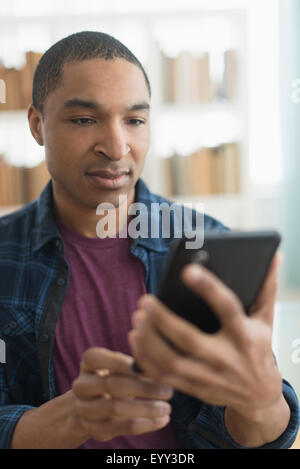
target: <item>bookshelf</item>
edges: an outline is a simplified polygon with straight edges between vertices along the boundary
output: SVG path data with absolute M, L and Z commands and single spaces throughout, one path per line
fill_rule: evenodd
M 185 200 L 190 203 L 198 203 L 205 196 L 213 196 L 215 206 L 215 194 L 231 192 L 239 201 L 249 191 L 248 170 L 248 133 L 247 36 L 247 11 L 242 9 L 195 12 L 181 20 L 178 15 L 162 20 L 153 26 L 150 56 L 153 67 L 149 68 L 150 79 L 153 84 L 153 119 L 154 137 L 152 153 L 156 157 L 146 164 L 146 178 L 154 190 L 172 199 Z M 239 181 L 234 184 L 231 190 L 211 186 L 218 186 L 216 180 L 206 185 L 205 180 L 210 182 L 213 165 L 218 167 L 217 173 L 224 162 L 220 155 L 226 146 L 238 146 L 239 152 L 235 172 L 239 172 Z M 177 33 L 182 30 L 179 24 L 186 19 L 190 32 Z M 201 155 L 211 154 L 211 162 L 205 156 L 201 166 Z M 216 30 L 214 34 L 207 32 L 207 24 Z M 199 177 L 199 185 L 195 186 L 198 171 Z M 177 185 L 181 185 L 181 191 L 174 189 Z M 222 24 L 227 26 L 227 31 L 223 31 Z M 170 178 L 173 174 L 173 190 Z M 228 30 L 234 31 L 231 38 Z M 195 162 L 194 171 L 191 161 Z
M 241 207 L 249 191 L 248 165 L 247 38 L 247 8 L 190 9 L 185 11 L 132 12 L 113 13 L 70 15 L 3 16 L 0 20 L 2 35 L 9 30 L 15 32 L 31 24 L 32 32 L 44 29 L 43 38 L 30 43 L 33 54 L 23 48 L 15 41 L 11 47 L 17 50 L 15 62 L 4 66 L 10 69 L 19 69 L 19 79 L 25 75 L 29 78 L 29 67 L 43 50 L 39 47 L 42 43 L 45 48 L 71 32 L 87 29 L 98 29 L 116 36 L 133 50 L 143 63 L 151 81 L 153 93 L 152 102 L 152 143 L 146 162 L 143 176 L 152 190 L 179 201 L 194 202 L 204 199 L 213 209 L 229 198 Z M 9 139 L 0 139 L 0 151 L 10 164 L 20 167 L 35 168 L 43 162 L 42 148 L 37 147 L 30 134 L 27 122 L 26 104 L 19 106 L 7 104 L 6 108 L 0 102 L 0 134 L 10 135 Z M 188 185 L 188 190 L 181 192 L 176 189 L 176 175 L 170 185 L 170 175 L 179 171 L 175 161 L 179 155 L 187 167 L 183 173 L 189 172 L 194 182 L 186 181 L 181 186 Z M 232 161 L 224 171 L 229 174 L 234 161 L 234 175 L 231 188 L 220 179 L 225 159 L 224 155 L 229 148 L 235 148 L 234 155 L 226 159 Z M 25 155 L 15 148 L 16 137 L 26 149 Z M 193 170 L 202 166 L 199 179 L 204 182 L 197 187 L 197 172 Z M 223 24 L 227 25 L 227 31 L 233 31 L 233 38 L 228 38 L 224 32 Z M 211 172 L 219 175 L 219 187 L 212 180 Z M 217 27 L 214 34 L 208 31 L 206 24 Z M 178 35 L 178 24 L 185 25 L 185 30 Z M 211 48 L 211 37 L 219 38 Z M 201 159 L 204 154 L 211 154 L 211 162 L 208 157 Z M 13 130 L 18 134 L 14 139 Z
M 34 71 L 43 53 L 32 52 L 34 51 L 28 51 L 25 55 L 25 63 L 23 67 L 19 69 L 0 66 L 0 78 L 5 84 L 5 102 L 1 102 L 0 107 L 1 112 L 8 110 L 10 111 L 15 110 L 26 110 L 31 102 L 31 94 Z
M 164 175 L 165 182 L 164 184 L 165 192 L 168 197 L 179 196 L 205 196 L 219 194 L 238 194 L 241 192 L 240 181 L 240 163 L 241 155 L 239 143 L 231 143 L 223 144 L 213 148 L 202 148 L 194 152 L 184 156 L 175 153 L 172 156 L 162 159 L 162 171 Z
M 43 161 L 39 164 L 33 167 L 16 166 L 8 163 L 2 155 L 0 155 L 0 207 L 18 207 L 30 202 L 38 197 L 40 193 L 50 178 L 45 162 Z

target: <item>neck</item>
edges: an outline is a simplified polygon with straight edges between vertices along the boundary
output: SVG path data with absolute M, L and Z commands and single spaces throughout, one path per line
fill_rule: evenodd
M 121 200 L 121 204 L 115 208 L 109 210 L 105 209 L 105 205 L 101 206 L 100 201 L 97 207 L 91 208 L 75 200 L 66 192 L 53 183 L 53 188 L 54 210 L 56 218 L 62 222 L 67 227 L 81 235 L 92 238 L 104 238 L 109 236 L 113 236 L 124 230 L 129 221 L 128 210 L 129 205 L 134 201 L 134 188 L 129 196 L 124 196 Z

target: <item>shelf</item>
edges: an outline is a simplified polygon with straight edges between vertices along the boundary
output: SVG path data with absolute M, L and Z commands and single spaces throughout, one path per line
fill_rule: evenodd
M 10 119 L 15 121 L 16 118 L 21 120 L 25 119 L 27 123 L 27 109 L 9 110 L 1 110 L 1 103 L 0 105 L 0 121 L 2 120 L 6 122 Z

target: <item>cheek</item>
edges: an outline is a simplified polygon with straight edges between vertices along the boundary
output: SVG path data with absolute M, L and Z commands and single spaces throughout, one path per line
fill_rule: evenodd
M 70 170 L 76 167 L 80 162 L 80 155 L 84 154 L 86 150 L 86 144 L 83 138 L 77 135 L 77 138 L 74 138 L 74 134 L 71 135 L 61 129 L 57 128 L 53 129 L 49 128 L 44 139 L 45 155 L 47 163 L 50 173 L 64 168 Z
M 136 164 L 139 166 L 143 166 L 145 161 L 146 156 L 149 150 L 150 142 L 150 135 L 148 134 L 140 141 L 138 146 L 136 146 Z

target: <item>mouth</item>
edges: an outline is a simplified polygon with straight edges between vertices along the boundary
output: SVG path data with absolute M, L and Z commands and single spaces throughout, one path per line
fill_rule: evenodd
M 127 182 L 129 178 L 130 173 L 128 170 L 124 170 L 115 172 L 104 170 L 98 170 L 92 172 L 86 173 L 87 176 L 92 183 L 98 187 L 112 189 L 117 189 L 123 187 Z

